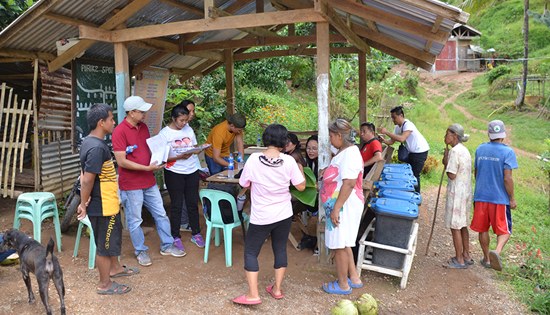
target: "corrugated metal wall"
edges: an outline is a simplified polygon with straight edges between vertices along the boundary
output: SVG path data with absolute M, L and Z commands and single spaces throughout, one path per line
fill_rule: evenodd
M 38 123 L 40 142 L 40 158 L 41 184 L 42 190 L 54 193 L 57 198 L 63 197 L 63 193 L 71 189 L 73 183 L 80 173 L 79 156 L 73 149 L 72 131 L 73 127 L 72 84 L 71 70 L 63 68 L 53 73 L 49 73 L 46 66 L 40 66 L 42 88 L 38 115 L 40 119 Z
M 435 64 L 435 71 L 450 71 L 457 70 L 456 65 L 456 41 L 450 39 L 445 45 L 442 51 L 437 57 Z

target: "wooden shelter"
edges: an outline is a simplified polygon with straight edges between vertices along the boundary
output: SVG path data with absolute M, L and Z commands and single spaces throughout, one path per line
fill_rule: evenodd
M 467 25 L 459 24 L 452 30 L 451 35 L 440 54 L 437 57 L 434 66 L 433 71 L 441 72 L 446 71 L 456 72 L 471 71 L 481 71 L 481 55 L 483 51 L 478 47 L 471 45 L 473 39 L 481 36 L 481 32 Z

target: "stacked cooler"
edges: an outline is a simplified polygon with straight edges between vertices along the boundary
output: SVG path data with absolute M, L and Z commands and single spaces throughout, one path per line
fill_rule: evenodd
M 380 181 L 374 183 L 374 186 L 377 190 L 377 198 L 372 198 L 369 205 L 374 210 L 376 217 L 374 236 L 374 242 L 385 245 L 406 249 L 408 245 L 413 225 L 418 216 L 418 206 L 421 202 L 421 196 L 414 191 L 417 181 L 413 174 L 409 164 L 386 164 L 383 169 Z M 374 248 L 372 260 L 373 264 L 396 269 L 402 269 L 405 256 L 406 255 L 378 248 Z

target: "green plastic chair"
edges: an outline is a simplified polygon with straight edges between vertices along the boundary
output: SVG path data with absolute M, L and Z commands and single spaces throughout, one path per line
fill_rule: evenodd
M 88 269 L 95 269 L 96 247 L 94 233 L 92 228 L 91 223 L 87 215 L 81 220 L 80 220 L 76 236 L 73 257 L 77 257 L 83 228 L 84 226 L 88 227 L 90 232 L 89 251 L 89 256 Z
M 227 268 L 232 266 L 232 230 L 236 227 L 241 226 L 241 221 L 238 214 L 236 203 L 234 196 L 224 191 L 209 189 L 202 189 L 199 193 L 203 207 L 205 203 L 205 199 L 209 199 L 211 206 L 211 215 L 210 219 L 205 211 L 204 214 L 207 228 L 206 237 L 206 243 L 204 257 L 204 262 L 207 263 L 212 232 L 213 227 L 215 230 L 215 246 L 220 246 L 219 230 L 223 228 L 224 240 L 224 244 L 226 263 Z M 222 217 L 220 206 L 219 207 L 221 201 L 228 201 L 231 205 L 233 217 L 233 223 L 224 223 Z M 242 212 L 243 220 L 247 225 L 249 222 L 249 216 L 245 212 Z
M 44 219 L 51 217 L 53 217 L 54 227 L 58 251 L 61 252 L 61 234 L 59 216 L 55 195 L 49 192 L 32 192 L 19 195 L 16 205 L 13 228 L 20 229 L 21 219 L 26 219 L 31 221 L 33 225 L 33 235 L 35 240 L 41 243 L 41 224 Z

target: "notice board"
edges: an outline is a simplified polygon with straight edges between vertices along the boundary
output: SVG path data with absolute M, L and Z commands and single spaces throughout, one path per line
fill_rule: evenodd
M 149 129 L 151 136 L 157 135 L 162 127 L 162 123 L 165 107 L 165 102 L 167 91 L 169 76 L 169 70 L 161 68 L 149 67 L 142 71 L 142 75 L 136 80 L 135 85 L 134 94 L 143 98 L 146 102 L 154 104 L 146 114 L 145 121 Z

